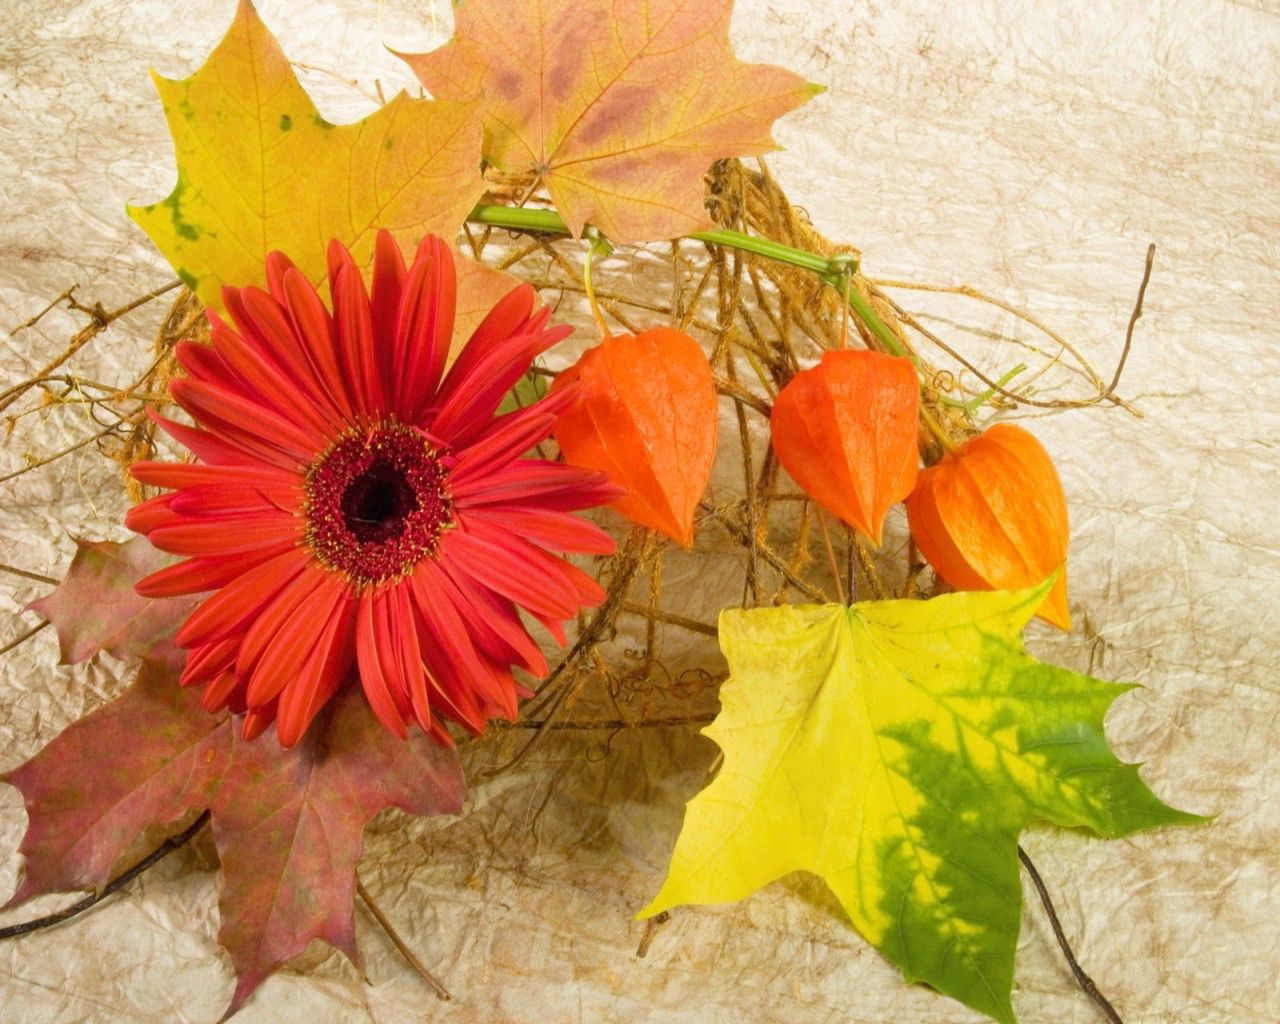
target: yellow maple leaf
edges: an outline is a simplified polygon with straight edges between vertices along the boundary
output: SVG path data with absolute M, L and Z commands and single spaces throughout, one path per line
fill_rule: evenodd
M 361 121 L 346 126 L 327 123 L 299 83 L 283 51 L 248 0 L 241 0 L 231 28 L 200 69 L 186 79 L 171 80 L 152 73 L 174 141 L 178 172 L 177 185 L 166 199 L 148 206 L 129 206 L 129 215 L 145 230 L 181 278 L 208 307 L 221 309 L 220 287 L 265 283 L 264 260 L 270 250 L 283 250 L 316 285 L 324 285 L 326 243 L 336 238 L 349 248 L 360 266 L 370 265 L 376 229 L 387 227 L 407 246 L 431 232 L 451 241 L 485 188 L 480 172 L 481 120 L 475 103 L 415 100 L 402 93 Z

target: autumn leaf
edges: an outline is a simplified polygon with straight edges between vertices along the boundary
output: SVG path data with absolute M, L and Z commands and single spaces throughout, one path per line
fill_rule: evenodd
M 67 728 L 34 757 L 1 778 L 21 790 L 30 821 L 19 851 L 25 855 L 25 874 L 9 906 L 49 892 L 100 887 L 113 875 L 113 868 L 146 827 L 175 822 L 189 812 L 209 808 L 221 866 L 221 940 L 240 976 L 228 1014 L 237 1010 L 267 975 L 318 937 L 359 961 L 353 930 L 353 893 L 365 825 L 384 808 L 395 806 L 414 814 L 457 813 L 466 791 L 455 751 L 418 734 L 404 742 L 394 737 L 373 718 L 357 686 L 348 685 L 298 745 L 284 752 L 271 732 L 245 743 L 228 715 L 210 715 L 201 708 L 199 689 L 182 689 L 161 663 L 146 662 L 135 684 L 116 700 Z
M 455 35 L 445 46 L 426 54 L 402 56 L 437 99 L 465 101 L 483 94 L 485 121 L 484 158 L 506 173 L 539 177 L 575 236 L 589 222 L 617 244 L 675 238 L 710 225 L 703 203 L 703 174 L 719 158 L 764 154 L 776 148 L 771 135 L 772 122 L 821 90 L 788 71 L 767 65 L 749 65 L 734 58 L 728 35 L 733 0 L 546 0 L 537 4 L 514 4 L 499 0 L 471 0 L 454 6 Z
M 922 981 L 1003 1023 L 1015 1020 L 1010 998 L 1022 895 L 1016 852 L 1021 829 L 1035 818 L 1113 838 L 1158 825 L 1203 820 L 1164 805 L 1139 778 L 1138 767 L 1115 759 L 1102 730 L 1107 707 L 1128 689 L 1038 662 L 1026 654 L 1019 634 L 1047 590 L 1047 584 L 1029 591 L 947 595 L 933 600 L 726 610 L 720 616 L 720 639 L 731 673 L 721 691 L 722 711 L 706 732 L 723 750 L 724 762 L 716 778 L 690 802 L 665 884 L 641 916 L 651 916 L 679 904 L 732 902 L 797 869 L 823 877 L 860 933 L 914 982 Z
M 77 889 L 97 889 L 109 881 L 117 862 L 147 827 L 175 822 L 189 812 L 208 807 L 231 753 L 230 719 L 208 714 L 201 708 L 199 691 L 177 687 L 172 673 L 156 662 L 145 662 L 134 685 L 120 697 L 69 726 L 34 757 L 0 778 L 21 790 L 30 822 L 19 849 L 25 857 L 25 873 L 9 907 L 42 894 Z
M 693 516 L 706 488 L 715 457 L 718 428 L 717 392 L 713 374 L 701 347 L 688 334 L 669 328 L 655 328 L 632 335 L 613 335 L 584 353 L 578 362 L 557 377 L 552 391 L 574 384 L 578 394 L 557 420 L 554 435 L 569 464 L 604 472 L 627 493 L 609 503 L 620 513 L 687 546 L 693 542 Z
M 466 792 L 456 751 L 418 733 L 403 741 L 377 723 L 358 687 L 350 684 L 335 700 L 327 722 L 308 731 L 301 742 L 285 751 L 270 732 L 247 743 L 237 737 L 230 765 L 212 803 L 212 828 L 222 865 L 220 942 L 229 950 L 239 978 L 229 1013 L 235 1011 L 267 975 L 318 937 L 360 963 L 354 936 L 353 899 L 364 826 L 383 809 L 393 806 L 420 816 L 459 812 Z
M 476 104 L 413 100 L 402 93 L 359 123 L 338 126 L 325 121 L 296 78 L 287 58 L 248 0 L 241 0 L 232 27 L 201 69 L 186 79 L 171 80 L 152 73 L 174 141 L 179 176 L 173 192 L 160 203 L 129 207 L 129 215 L 143 228 L 188 286 L 211 308 L 221 309 L 220 287 L 265 284 L 264 267 L 268 252 L 283 250 L 315 285 L 324 287 L 326 245 L 334 237 L 349 248 L 360 267 L 370 266 L 377 228 L 388 227 L 404 245 L 415 245 L 428 233 L 451 239 L 485 189 L 480 174 L 480 124 Z
M 173 562 L 173 557 L 156 550 L 144 537 L 135 537 L 126 542 L 76 540 L 77 550 L 65 577 L 51 593 L 27 606 L 49 620 L 57 631 L 62 664 L 80 664 L 103 650 L 119 659 L 158 657 L 180 659 L 184 653 L 162 642 L 170 638 L 195 604 L 194 598 L 179 598 L 156 600 L 140 597 L 134 590 L 135 582 Z

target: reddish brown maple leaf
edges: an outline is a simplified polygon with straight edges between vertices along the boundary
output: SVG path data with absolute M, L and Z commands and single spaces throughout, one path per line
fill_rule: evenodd
M 0 777 L 21 791 L 30 821 L 19 850 L 25 857 L 25 873 L 8 906 L 42 894 L 77 889 L 98 889 L 109 880 L 118 861 L 147 826 L 174 822 L 192 810 L 207 808 L 231 755 L 229 718 L 207 714 L 200 705 L 198 691 L 178 688 L 171 673 L 155 662 L 146 662 L 133 686 L 121 697 L 69 726 L 31 760 Z
M 538 3 L 510 3 L 505 0 L 471 0 L 455 6 L 455 35 L 445 46 L 424 55 L 402 55 L 436 99 L 466 101 L 482 94 L 485 113 L 484 157 L 502 171 L 539 177 L 575 236 L 589 222 L 618 244 L 672 238 L 710 225 L 703 203 L 703 174 L 716 159 L 762 154 L 776 148 L 771 133 L 772 122 L 821 90 L 782 68 L 742 63 L 734 57 L 728 35 L 732 0 L 542 0 Z
M 270 732 L 246 744 L 228 716 L 211 716 L 200 707 L 198 691 L 177 687 L 173 675 L 155 662 L 146 662 L 136 683 L 121 697 L 69 727 L 29 761 L 0 778 L 21 790 L 30 822 L 19 851 L 25 856 L 25 875 L 9 906 L 49 892 L 103 886 L 121 857 L 147 826 L 172 822 L 194 810 L 209 808 L 221 867 L 219 940 L 230 954 L 239 978 L 228 1014 L 234 1013 L 270 973 L 318 937 L 360 962 L 354 937 L 353 896 L 365 825 L 384 808 L 394 806 L 415 814 L 458 813 L 466 792 L 456 752 L 419 734 L 401 742 L 376 722 L 356 686 L 348 685 L 300 743 L 285 752 Z
M 270 732 L 249 743 L 237 739 L 230 765 L 212 803 L 212 828 L 222 865 L 220 942 L 230 952 L 239 979 L 229 1013 L 235 1011 L 267 975 L 318 937 L 360 963 L 354 937 L 353 898 L 364 827 L 378 812 L 391 805 L 420 816 L 459 812 L 466 792 L 456 753 L 418 733 L 402 742 L 377 722 L 357 686 L 349 686 L 334 701 L 327 720 L 313 725 L 301 742 L 285 752 Z
M 171 563 L 174 558 L 155 549 L 144 537 L 135 537 L 124 543 L 76 539 L 77 549 L 65 578 L 52 592 L 27 606 L 52 622 L 58 635 L 62 664 L 79 664 L 103 650 L 119 659 L 161 657 L 178 657 L 178 668 L 184 654 L 166 642 L 196 603 L 194 598 L 151 600 L 137 595 L 133 585 L 141 578 Z
M 228 1014 L 234 1013 L 270 973 L 318 937 L 358 961 L 353 918 L 354 880 L 366 823 L 388 806 L 423 815 L 459 812 L 466 792 L 457 754 L 418 733 L 405 742 L 394 737 L 372 716 L 358 686 L 350 681 L 298 744 L 285 752 L 271 732 L 245 743 L 231 718 L 204 711 L 198 689 L 181 689 L 176 681 L 182 658 L 171 637 L 189 609 L 179 600 L 148 601 L 133 594 L 133 582 L 165 563 L 142 539 L 124 545 L 84 541 L 65 579 L 52 594 L 33 605 L 58 626 L 65 660 L 82 661 L 100 649 L 144 659 L 137 680 L 122 696 L 68 727 L 33 758 L 0 778 L 21 791 L 30 821 L 19 850 L 25 856 L 25 873 L 8 906 L 51 892 L 102 887 L 143 831 L 208 807 L 221 866 L 219 939 L 230 954 L 239 978 Z

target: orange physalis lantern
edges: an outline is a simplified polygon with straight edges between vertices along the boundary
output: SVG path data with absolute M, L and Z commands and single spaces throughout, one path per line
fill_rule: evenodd
M 832 514 L 879 544 L 883 519 L 889 507 L 909 495 L 918 476 L 919 382 L 910 360 L 871 351 L 827 351 L 818 366 L 797 374 L 776 397 L 771 420 L 773 447 L 783 467 L 810 497 Z
M 717 394 L 713 374 L 701 347 L 688 335 L 675 329 L 655 328 L 632 335 L 614 335 L 584 353 L 576 364 L 558 376 L 552 391 L 576 381 L 580 393 L 560 415 L 553 433 L 569 464 L 605 472 L 628 493 L 609 503 L 627 518 L 667 535 L 687 547 L 693 542 L 693 515 L 707 485 L 716 449 L 718 426 Z
M 1062 486 L 1051 458 L 1032 433 L 1012 424 L 1000 423 L 967 441 L 921 474 L 918 486 L 907 500 L 910 529 L 923 556 L 943 580 L 962 590 L 1016 589 L 1036 585 L 1057 571 L 1057 578 L 1037 613 L 1044 620 L 1067 631 L 1070 627 L 1065 564 L 1069 537 L 1067 506 Z

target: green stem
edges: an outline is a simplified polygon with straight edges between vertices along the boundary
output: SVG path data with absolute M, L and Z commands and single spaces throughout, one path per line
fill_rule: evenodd
M 766 239 L 727 229 L 693 232 L 687 238 L 745 251 L 816 273 L 826 284 L 841 292 L 850 270 L 850 257 L 846 255 L 829 258 Z M 571 234 L 562 218 L 553 210 L 478 204 L 468 217 L 469 222 L 512 230 L 565 235 Z M 899 356 L 908 355 L 898 338 L 878 316 L 864 298 L 854 291 L 847 294 L 849 306 L 891 355 Z
M 964 410 L 967 414 L 972 415 L 1017 376 L 1029 368 L 1024 364 L 1019 364 L 995 381 L 995 386 L 987 389 L 968 401 L 964 401 L 943 396 L 940 399 L 943 405 Z

